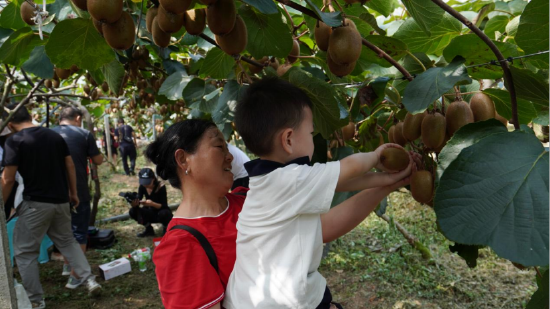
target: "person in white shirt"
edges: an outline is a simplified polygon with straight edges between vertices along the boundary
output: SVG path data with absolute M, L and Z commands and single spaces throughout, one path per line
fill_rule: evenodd
M 342 308 L 339 304 L 334 303 L 325 279 L 317 270 L 321 260 L 323 242 L 329 242 L 347 233 L 364 220 L 383 198 L 397 188 L 409 184 L 409 177 L 413 169 L 413 158 L 404 171 L 370 172 L 373 167 L 382 168 L 379 159 L 382 150 L 389 147 L 402 148 L 394 144 L 385 144 L 373 152 L 353 154 L 340 161 L 309 165 L 314 149 L 313 137 L 314 133 L 312 104 L 305 92 L 285 81 L 273 77 L 256 82 L 250 86 L 242 100 L 237 103 L 235 118 L 237 129 L 249 150 L 261 158 L 244 164 L 250 177 L 250 188 L 237 224 L 237 237 L 236 262 L 228 283 L 224 305 L 225 309 L 272 308 L 319 309 Z M 336 207 L 330 208 L 335 191 L 362 191 Z
M 241 150 L 237 147 L 231 144 L 227 143 L 228 148 L 229 152 L 233 155 L 232 168 L 231 172 L 233 173 L 233 184 L 231 190 L 233 190 L 238 187 L 242 187 L 249 188 L 249 177 L 247 172 L 244 166 L 245 163 L 250 161 L 250 158 Z

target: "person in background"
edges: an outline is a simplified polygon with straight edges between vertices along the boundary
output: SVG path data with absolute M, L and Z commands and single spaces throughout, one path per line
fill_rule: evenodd
M 123 118 L 118 118 L 118 126 L 115 131 L 115 141 L 118 142 L 122 158 L 124 169 L 126 176 L 135 175 L 135 165 L 137 154 L 137 143 L 135 133 L 132 127 L 128 125 L 126 125 Z M 128 166 L 128 157 L 130 160 L 130 166 Z
M 138 198 L 132 202 L 132 207 L 129 212 L 129 215 L 140 224 L 144 226 L 145 230 L 142 232 L 137 234 L 137 237 L 155 236 L 155 233 L 151 223 L 162 223 L 164 234 L 168 225 L 173 216 L 171 211 L 168 206 L 167 201 L 167 193 L 166 186 L 158 180 L 152 169 L 148 168 L 142 168 L 139 173 L 139 181 Z
M 228 150 L 233 156 L 232 168 L 233 178 L 234 179 L 233 184 L 231 190 L 233 190 L 238 187 L 242 187 L 247 188 L 249 187 L 249 179 L 248 174 L 244 166 L 245 163 L 250 161 L 250 158 L 241 150 L 235 146 L 231 144 L 227 143 Z
M 24 187 L 22 178 L 19 173 L 16 173 L 16 181 L 9 197 L 4 205 L 5 217 L 7 222 L 15 213 L 15 209 L 22 201 L 22 194 Z M 6 126 L 0 134 L 0 161 L 3 160 L 3 157 L 5 142 L 9 136 L 13 134 L 7 126 Z
M 75 166 L 77 191 L 80 203 L 77 211 L 71 213 L 71 223 L 73 234 L 76 240 L 80 245 L 81 249 L 85 253 L 86 249 L 91 206 L 91 197 L 88 185 L 88 176 L 87 171 L 89 157 L 95 165 L 101 165 L 103 162 L 103 157 L 97 147 L 95 139 L 89 131 L 81 128 L 83 114 L 81 110 L 75 107 L 70 106 L 63 109 L 60 115 L 60 125 L 52 129 L 62 136 L 68 146 L 70 154 Z M 71 268 L 67 259 L 65 258 L 62 275 L 71 275 Z M 76 280 L 73 275 L 72 280 Z
M 5 201 L 12 191 L 16 173 L 19 172 L 25 181 L 24 197 L 23 201 L 16 211 L 19 218 L 15 225 L 13 243 L 15 258 L 24 287 L 34 308 L 45 308 L 37 261 L 41 241 L 46 233 L 57 247 L 68 260 L 76 276 L 75 280 L 70 279 L 65 288 L 74 289 L 85 283 L 90 294 L 97 294 L 102 287 L 97 283 L 84 254 L 73 236 L 71 228 L 71 205 L 76 208 L 79 204 L 77 190 L 75 166 L 66 143 L 60 135 L 49 129 L 35 126 L 27 109 L 23 107 L 16 111 L 8 124 L 9 129 L 15 133 L 6 140 L 2 165 L 5 167 L 2 176 L 2 193 Z M 6 111 L 3 117 L 8 117 Z
M 118 147 L 118 143 L 115 139 L 115 129 L 112 127 L 110 127 L 110 143 L 112 159 L 112 163 L 116 166 L 117 161 Z M 105 156 L 108 157 L 107 141 L 107 137 L 106 136 L 105 131 L 103 131 L 103 147 L 105 152 Z

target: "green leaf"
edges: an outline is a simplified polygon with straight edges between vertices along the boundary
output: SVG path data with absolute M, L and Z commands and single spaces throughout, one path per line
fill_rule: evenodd
M 445 12 L 444 10 L 430 0 L 402 0 L 408 12 L 414 19 L 418 26 L 428 35 L 430 35 L 430 29 L 438 24 L 443 16 Z
M 452 253 L 456 253 L 465 260 L 469 268 L 475 268 L 477 265 L 477 259 L 479 256 L 479 252 L 478 252 L 480 247 L 475 245 L 467 245 L 456 243 L 454 244 L 456 245 L 449 245 L 449 248 Z
M 248 42 L 247 49 L 257 60 L 264 56 L 273 56 L 281 58 L 285 57 L 291 52 L 293 41 L 289 28 L 282 20 L 282 14 L 275 14 L 265 15 L 248 6 L 241 6 L 239 13 L 243 19 L 248 29 Z
M 311 74 L 296 68 L 289 71 L 289 82 L 303 90 L 309 97 L 313 104 L 313 112 L 315 129 L 322 134 L 326 140 L 336 129 L 340 128 L 343 124 L 340 117 L 340 110 L 338 104 L 339 100 L 343 100 L 335 89 L 324 81 L 322 81 L 312 76 Z M 348 123 L 347 119 L 343 122 Z
M 14 31 L 12 29 L 0 28 L 0 46 L 5 42 Z
M 277 14 L 280 12 L 279 11 L 276 4 L 271 0 L 244 0 L 242 1 L 254 7 L 259 11 L 264 14 Z
M 462 25 L 460 22 L 448 14 L 444 14 L 440 23 L 430 29 L 432 36 L 428 36 L 413 19 L 407 19 L 400 27 L 394 35 L 394 37 L 405 42 L 411 52 L 420 52 L 430 54 L 440 55 L 443 50 L 451 41 L 455 37 L 461 34 Z
M 510 68 L 512 75 L 517 95 L 519 97 L 530 101 L 537 105 L 548 108 L 549 102 L 549 88 L 548 79 L 536 74 L 529 70 L 525 69 L 520 69 L 512 66 Z
M 109 63 L 115 59 L 115 54 L 103 38 L 96 30 L 91 20 L 77 18 L 64 20 L 57 24 L 50 36 L 50 38 L 46 46 L 46 52 L 52 61 L 57 67 L 64 68 L 69 68 L 74 64 L 80 68 L 92 71 L 97 69 L 104 65 Z
M 215 79 L 222 79 L 227 78 L 233 67 L 235 63 L 235 61 L 233 57 L 227 54 L 218 48 L 211 48 L 208 52 L 201 68 L 199 72 L 201 76 L 209 76 Z
M 483 92 L 489 96 L 490 96 L 494 103 L 497 111 L 501 116 L 507 119 L 511 119 L 512 117 L 511 101 L 509 92 L 504 90 L 498 89 L 493 89 L 485 89 Z M 537 113 L 532 103 L 526 100 L 517 97 L 518 112 L 518 116 L 520 124 L 527 124 L 533 120 L 537 115 Z
M 22 69 L 37 76 L 41 78 L 45 78 L 49 79 L 53 78 L 54 74 L 53 73 L 54 67 L 50 60 L 45 52 L 45 48 L 42 44 L 41 46 L 36 46 L 31 53 L 29 59 L 22 65 Z
M 7 28 L 13 29 L 17 30 L 27 26 L 25 22 L 22 19 L 20 15 L 20 6 L 17 1 L 12 1 L 1 11 L 0 20 L 0 26 Z
M 550 300 L 549 293 L 549 282 L 550 278 L 548 269 L 543 273 L 543 278 L 541 279 L 537 277 L 537 281 L 538 289 L 532 296 L 529 302 L 526 307 L 526 309 L 534 309 L 547 308 Z
M 516 36 L 516 35 L 520 20 L 520 16 L 516 16 L 511 20 L 510 21 L 506 26 L 505 32 L 506 32 L 508 36 Z
M 548 155 L 535 135 L 521 131 L 489 135 L 463 150 L 448 166 L 441 177 L 435 196 L 435 209 L 438 222 L 445 236 L 452 241 L 469 245 L 488 245 L 500 256 L 526 266 L 547 265 L 549 256 L 548 233 L 549 200 Z
M 497 35 L 496 37 L 496 32 L 503 33 L 506 31 L 506 26 L 510 20 L 511 19 L 507 16 L 503 15 L 499 15 L 489 19 L 489 20 L 485 25 L 485 27 L 483 31 L 489 38 L 493 40 L 498 39 Z
M 390 37 L 383 36 L 379 35 L 370 35 L 364 38 L 384 51 L 394 59 L 399 60 L 407 54 L 407 45 L 401 40 Z M 379 65 L 385 67 L 390 67 L 392 66 L 389 62 L 382 58 L 375 52 L 368 48 L 363 48 L 361 56 L 365 60 Z
M 332 27 L 338 27 L 342 25 L 342 19 L 341 12 L 336 12 L 326 13 L 321 11 L 312 1 L 313 0 L 305 0 L 307 4 L 308 7 L 313 10 L 316 15 L 326 24 Z
M 466 59 L 465 64 L 467 66 L 490 62 L 492 60 L 497 58 L 487 45 L 475 34 L 466 34 L 454 38 L 448 46 L 443 50 L 443 55 L 446 61 L 451 62 L 458 54 Z M 481 67 L 467 68 L 472 78 L 481 79 L 497 79 L 503 76 L 502 68 L 498 65 L 489 65 L 491 64 Z M 495 44 L 504 56 L 505 58 L 518 56 L 519 54 L 517 46 L 513 44 L 494 41 Z
M 402 60 L 402 64 L 405 69 L 411 74 L 418 74 L 424 72 L 425 67 L 425 69 L 431 68 L 434 65 L 432 60 L 425 54 L 423 53 L 413 53 L 412 55 L 417 58 L 415 59 L 410 55 L 405 55 Z M 420 61 L 424 67 L 420 65 L 418 61 Z
M 424 111 L 427 107 L 449 90 L 458 82 L 471 82 L 471 78 L 469 77 L 463 64 L 464 59 L 457 59 L 445 67 L 433 67 L 418 75 L 413 81 L 409 82 L 405 89 L 403 97 L 403 103 L 408 111 L 413 114 L 420 113 Z
M 185 72 L 175 72 L 169 76 L 162 84 L 159 90 L 159 94 L 166 96 L 170 100 L 177 100 L 183 98 L 182 94 L 184 89 L 192 78 L 188 76 Z
M 234 113 L 236 104 L 240 94 L 244 88 L 242 88 L 236 80 L 229 80 L 225 85 L 222 93 L 217 103 L 215 110 L 212 114 L 212 118 L 214 122 L 218 125 L 229 122 L 233 122 Z
M 195 102 L 201 101 L 204 95 L 205 91 L 205 82 L 203 79 L 197 78 L 193 78 L 192 80 L 188 82 L 183 91 L 182 95 L 185 101 L 190 105 Z
M 180 62 L 173 60 L 165 60 L 161 63 L 163 63 L 163 66 L 168 74 L 170 75 L 176 72 L 183 72 L 187 77 L 187 73 L 185 68 L 184 65 Z
M 549 45 L 549 19 L 548 15 L 549 9 L 549 0 L 532 0 L 527 5 L 521 16 L 515 40 L 519 47 L 523 49 L 526 54 L 547 50 Z M 536 61 L 533 63 L 538 63 L 537 67 L 544 69 L 548 69 L 549 63 L 547 54 L 529 58 L 530 61 Z
M 386 31 L 379 27 L 379 26 L 374 15 L 373 16 L 370 12 L 366 11 L 366 12 L 360 14 L 359 18 L 369 24 L 378 34 L 382 35 L 386 35 Z
M 102 66 L 101 70 L 108 85 L 110 90 L 117 96 L 122 86 L 123 81 L 125 74 L 124 68 L 120 62 L 116 60 L 114 60 L 109 63 Z
M 365 3 L 366 6 L 370 8 L 387 17 L 393 12 L 395 8 L 398 4 L 398 2 L 394 0 L 370 0 Z
M 0 62 L 7 64 L 11 64 L 19 67 L 23 62 L 27 60 L 35 47 L 45 44 L 47 42 L 41 40 L 30 28 L 26 27 L 18 30 L 11 34 L 8 39 L 4 42 L 0 48 Z
M 206 83 L 204 90 L 204 94 L 202 98 L 198 104 L 198 109 L 203 112 L 209 114 L 213 113 L 214 112 L 218 102 L 220 91 L 221 93 L 221 88 L 217 88 L 214 86 L 208 83 L 207 85 Z

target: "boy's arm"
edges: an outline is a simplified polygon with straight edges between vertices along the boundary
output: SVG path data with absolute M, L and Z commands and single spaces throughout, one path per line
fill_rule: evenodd
M 410 176 L 387 186 L 369 189 L 364 190 L 347 200 L 333 208 L 327 213 L 321 215 L 322 233 L 324 243 L 332 241 L 349 232 L 363 221 L 377 206 L 381 202 L 383 198 L 396 189 L 400 187 L 405 186 L 410 183 Z
M 340 161 L 340 172 L 336 189 L 336 191 L 351 191 L 365 189 L 372 186 L 367 186 L 357 187 L 351 190 L 347 188 L 350 184 L 349 181 L 359 177 L 365 176 L 369 171 L 375 167 L 380 168 L 380 155 L 384 149 L 393 147 L 396 148 L 402 148 L 400 145 L 387 143 L 382 145 L 372 152 L 364 153 L 356 153 L 345 158 Z

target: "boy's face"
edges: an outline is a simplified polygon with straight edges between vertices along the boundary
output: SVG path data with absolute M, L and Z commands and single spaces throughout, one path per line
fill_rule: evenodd
M 294 154 L 293 155 L 294 159 L 306 156 L 311 160 L 314 150 L 313 134 L 314 130 L 313 121 L 313 117 L 311 109 L 307 106 L 304 110 L 304 117 L 300 125 L 294 132 L 295 133 L 293 149 Z

